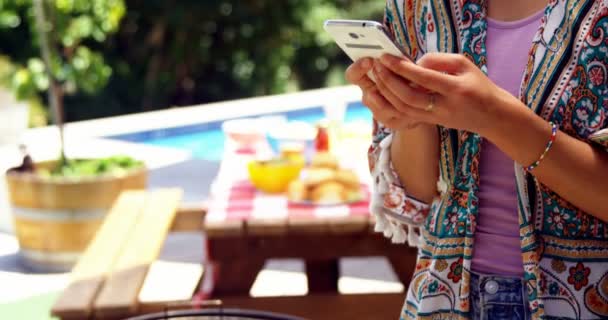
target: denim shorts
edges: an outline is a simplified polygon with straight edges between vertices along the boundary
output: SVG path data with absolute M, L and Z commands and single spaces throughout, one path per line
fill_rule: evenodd
M 526 320 L 530 319 L 530 314 L 524 282 L 522 278 L 496 276 L 479 274 L 471 272 L 470 295 L 470 306 L 471 318 L 475 320 Z

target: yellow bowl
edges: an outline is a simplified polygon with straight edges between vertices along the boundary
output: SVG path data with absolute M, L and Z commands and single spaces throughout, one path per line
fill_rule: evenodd
M 274 160 L 262 161 L 251 161 L 248 165 L 249 178 L 253 185 L 260 190 L 269 193 L 281 193 L 286 191 L 290 182 L 298 178 L 302 169 L 304 164 L 303 161 L 297 161 L 282 159 L 272 159 Z

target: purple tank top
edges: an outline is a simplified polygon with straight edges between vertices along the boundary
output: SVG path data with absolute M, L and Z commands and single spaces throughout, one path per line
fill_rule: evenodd
M 472 270 L 480 273 L 504 276 L 523 276 L 523 267 L 519 235 L 519 223 L 517 205 L 517 195 L 514 168 L 514 161 L 489 141 L 485 140 L 482 145 L 479 169 L 480 174 L 479 205 L 479 211 L 472 258 Z M 487 38 L 486 43 L 488 75 L 493 82 L 513 95 L 518 96 L 521 83 L 533 37 L 538 29 L 543 12 L 542 11 L 527 18 L 511 22 L 505 22 L 488 19 Z

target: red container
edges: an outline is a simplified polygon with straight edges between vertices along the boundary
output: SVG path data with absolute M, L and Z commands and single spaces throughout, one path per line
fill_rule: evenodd
M 315 140 L 315 148 L 316 152 L 328 152 L 329 150 L 329 135 L 328 126 L 326 123 L 322 122 L 317 125 L 317 134 Z

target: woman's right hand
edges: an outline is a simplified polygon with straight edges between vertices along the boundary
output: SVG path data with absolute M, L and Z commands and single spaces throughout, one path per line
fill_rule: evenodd
M 347 81 L 360 87 L 362 91 L 362 102 L 372 113 L 374 118 L 388 128 L 394 130 L 405 130 L 415 128 L 419 123 L 409 120 L 399 109 L 402 103 L 398 98 L 388 93 L 384 95 L 379 91 L 375 82 L 370 79 L 368 75 L 371 71 L 373 67 L 373 60 L 370 58 L 364 58 L 355 62 L 348 67 L 345 74 Z
M 367 75 L 373 66 L 373 59 L 365 58 L 354 63 L 346 70 L 346 77 L 348 81 L 360 87 L 363 92 L 363 104 L 367 106 L 373 114 L 374 118 L 385 126 L 394 131 L 391 147 L 391 161 L 394 169 L 398 176 L 401 183 L 406 187 L 409 195 L 424 202 L 430 203 L 436 195 L 437 191 L 436 182 L 439 175 L 439 141 L 438 132 L 434 125 L 414 121 L 401 111 L 413 108 L 391 94 L 391 90 L 386 90 L 386 85 L 382 82 L 375 83 Z M 381 78 L 374 73 L 374 78 Z M 408 152 L 415 149 L 417 152 Z

